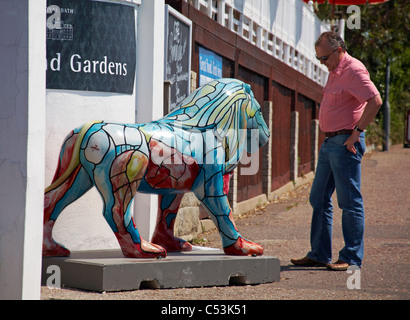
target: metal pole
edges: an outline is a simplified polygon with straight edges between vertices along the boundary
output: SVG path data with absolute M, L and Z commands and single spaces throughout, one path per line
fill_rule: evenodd
M 385 90 L 384 112 L 383 120 L 384 136 L 383 147 L 383 151 L 389 151 L 390 129 L 390 114 L 389 97 L 389 93 L 390 71 L 390 65 L 389 52 L 387 55 L 386 67 Z

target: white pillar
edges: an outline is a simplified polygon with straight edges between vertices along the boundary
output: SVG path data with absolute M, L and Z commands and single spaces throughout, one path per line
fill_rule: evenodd
M 138 44 L 137 48 L 136 103 L 136 123 L 144 123 L 159 119 L 163 116 L 163 92 L 164 70 L 164 25 L 165 21 L 164 17 L 165 7 L 163 1 L 143 0 L 138 11 Z M 158 202 L 158 196 L 137 193 L 134 200 L 134 215 L 137 226 L 141 235 L 144 239 L 149 240 L 153 233 L 155 226 Z
M 227 0 L 218 0 L 218 23 L 224 26 L 225 26 L 225 1 Z
M 272 156 L 272 134 L 271 132 L 271 136 L 266 145 L 262 147 L 263 156 L 262 167 L 262 179 L 263 191 L 268 197 L 271 192 L 272 178 L 272 161 L 273 163 Z M 272 101 L 264 101 L 263 106 L 263 111 L 264 117 L 270 131 L 272 132 L 273 120 L 273 105 Z
M 291 142 L 290 151 L 290 179 L 295 182 L 298 177 L 298 168 L 299 160 L 298 162 L 299 155 L 298 157 L 299 135 L 299 113 L 298 111 L 294 111 L 292 112 L 291 113 L 291 131 L 290 138 Z
M 0 163 L 0 299 L 40 299 L 42 234 L 44 178 L 45 128 L 45 61 L 46 51 L 45 38 L 46 22 L 45 17 L 46 1 L 12 0 L 1 0 L 0 6 Z
M 212 0 L 208 0 L 207 13 L 208 17 L 212 19 L 212 15 L 213 11 L 212 4 L 213 1 Z

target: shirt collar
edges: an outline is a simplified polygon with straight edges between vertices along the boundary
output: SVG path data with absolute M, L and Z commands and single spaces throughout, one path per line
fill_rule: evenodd
M 337 67 L 331 72 L 336 75 L 340 75 L 342 71 L 350 62 L 351 58 L 349 54 L 348 54 L 346 50 L 342 59 L 339 63 Z

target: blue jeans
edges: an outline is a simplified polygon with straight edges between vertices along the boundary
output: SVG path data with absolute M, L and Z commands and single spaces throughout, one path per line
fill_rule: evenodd
M 312 259 L 324 263 L 330 263 L 332 256 L 332 234 L 333 214 L 332 195 L 336 189 L 338 204 L 342 211 L 342 228 L 345 246 L 339 253 L 339 259 L 347 263 L 361 267 L 364 250 L 363 246 L 364 234 L 364 225 L 365 219 L 362 194 L 360 190 L 361 186 L 361 160 L 365 150 L 365 145 L 364 132 L 360 136 L 360 142 L 355 143 L 357 154 L 350 153 L 344 144 L 350 135 L 340 135 L 329 138 L 326 138 L 320 149 L 316 172 L 310 195 L 310 203 L 313 207 L 313 211 L 311 227 L 311 250 L 307 256 Z

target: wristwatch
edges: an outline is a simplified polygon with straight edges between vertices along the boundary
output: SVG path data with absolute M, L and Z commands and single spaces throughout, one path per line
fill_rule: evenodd
M 354 128 L 354 130 L 359 131 L 357 132 L 362 132 L 365 130 L 360 129 L 357 124 Z

